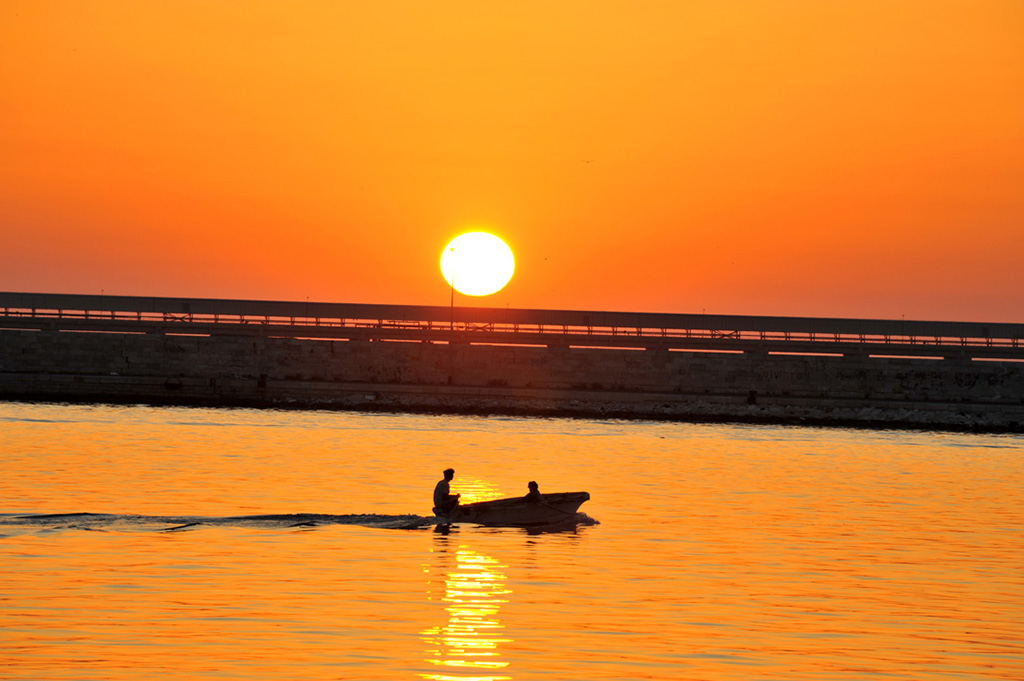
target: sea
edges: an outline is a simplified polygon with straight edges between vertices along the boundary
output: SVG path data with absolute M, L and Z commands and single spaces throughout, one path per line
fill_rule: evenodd
M 606 420 L 0 402 L 0 680 L 331 679 L 478 681 L 551 679 L 836 680 L 1024 680 L 1024 437 L 1015 435 Z M 587 491 L 592 496 L 572 521 L 541 529 L 436 526 L 430 510 L 432 490 L 448 466 L 456 470 L 452 486 L 464 502 L 523 495 L 533 479 L 543 492 Z

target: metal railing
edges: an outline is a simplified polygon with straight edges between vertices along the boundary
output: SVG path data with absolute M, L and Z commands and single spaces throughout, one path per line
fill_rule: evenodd
M 0 293 L 0 328 L 53 328 L 61 330 L 163 333 L 247 333 L 278 336 L 440 341 L 678 349 L 727 349 L 751 352 L 863 352 L 1024 359 L 1024 324 L 851 319 L 576 311 L 264 301 L 15 293 Z

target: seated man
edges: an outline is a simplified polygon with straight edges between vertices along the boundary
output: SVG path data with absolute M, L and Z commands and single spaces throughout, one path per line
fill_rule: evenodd
M 434 505 L 434 512 L 439 515 L 448 515 L 458 506 L 459 502 L 460 494 L 450 495 L 450 482 L 454 476 L 454 470 L 450 468 L 443 472 L 444 478 L 438 482 L 435 488 L 433 497 Z
M 541 498 L 538 485 L 535 481 L 531 481 L 528 483 L 529 493 L 522 498 L 527 502 L 535 504 L 540 502 Z

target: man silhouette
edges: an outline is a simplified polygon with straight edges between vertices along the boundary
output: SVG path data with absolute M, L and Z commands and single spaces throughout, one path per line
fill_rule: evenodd
M 460 494 L 451 495 L 450 490 L 450 482 L 454 477 L 454 469 L 449 468 L 443 471 L 444 478 L 438 482 L 435 488 L 433 497 L 434 505 L 434 512 L 439 515 L 448 515 L 458 506 L 459 502 Z

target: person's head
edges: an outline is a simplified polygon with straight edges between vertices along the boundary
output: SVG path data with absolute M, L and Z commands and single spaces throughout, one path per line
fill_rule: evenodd
M 537 491 L 538 489 L 538 483 L 534 481 L 530 481 L 528 484 L 528 488 L 532 491 Z
M 454 478 L 454 469 L 448 468 L 443 471 L 444 479 L 449 481 Z

